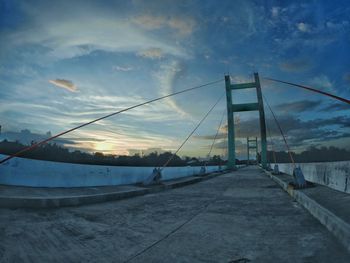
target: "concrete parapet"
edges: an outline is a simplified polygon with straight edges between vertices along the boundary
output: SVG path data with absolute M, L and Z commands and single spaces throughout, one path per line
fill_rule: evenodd
M 350 161 L 343 161 L 341 162 L 331 162 L 309 163 L 298 163 L 297 165 L 302 169 L 305 179 L 311 182 L 327 186 L 336 190 L 348 193 L 350 193 Z M 292 175 L 294 167 L 291 163 L 279 163 L 278 165 L 281 172 Z
M 77 164 L 37 160 L 21 158 L 15 158 L 5 163 L 0 165 L 0 184 L 7 185 L 39 187 L 80 187 L 103 186 L 123 185 L 134 184 L 143 182 L 151 175 L 154 168 L 150 167 L 111 166 L 99 165 Z M 162 181 L 192 176 L 200 173 L 201 167 L 187 166 L 185 167 L 165 167 L 162 171 Z M 220 166 L 206 166 L 206 172 L 209 173 L 219 171 Z M 0 154 L 0 159 L 7 157 Z

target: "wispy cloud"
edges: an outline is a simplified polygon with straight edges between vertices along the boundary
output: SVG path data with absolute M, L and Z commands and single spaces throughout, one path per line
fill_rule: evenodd
M 309 24 L 302 22 L 298 23 L 297 22 L 296 26 L 299 31 L 306 33 L 311 31 L 311 26 Z
M 302 72 L 307 70 L 311 68 L 311 64 L 310 61 L 305 58 L 299 58 L 295 59 L 291 59 L 280 63 L 279 66 L 280 69 L 286 72 Z
M 273 6 L 271 9 L 271 14 L 273 18 L 277 18 L 279 16 L 281 9 L 280 7 Z
M 156 79 L 158 79 L 160 87 L 160 91 L 161 95 L 165 95 L 169 94 L 173 92 L 174 85 L 179 76 L 183 73 L 183 68 L 180 62 L 174 60 L 161 65 L 161 70 L 155 74 Z M 187 114 L 182 108 L 178 106 L 174 99 L 170 98 L 167 98 L 166 100 L 169 106 L 182 116 L 186 116 Z
M 303 100 L 299 101 L 297 101 L 289 103 L 285 103 L 277 105 L 276 108 L 281 111 L 288 113 L 299 113 L 307 111 L 313 110 L 319 106 L 320 106 L 321 102 L 322 101 Z
M 196 23 L 194 19 L 190 17 L 186 16 L 179 17 L 177 16 L 169 16 L 171 17 L 166 16 L 152 15 L 148 14 L 134 17 L 132 21 L 136 24 L 141 27 L 150 30 L 154 30 L 159 29 L 167 27 L 176 31 L 175 32 L 181 36 L 187 36 L 193 33 L 194 29 L 195 29 Z
M 54 80 L 49 80 L 50 83 L 56 86 L 67 90 L 71 92 L 77 92 L 78 90 L 76 86 L 72 81 L 63 79 L 56 79 Z
M 6 40 L 9 49 L 12 47 L 19 47 L 27 45 L 39 45 L 43 47 L 43 52 L 38 56 L 36 61 L 43 61 L 48 62 L 61 59 L 77 57 L 90 54 L 97 50 L 101 50 L 109 52 L 126 52 L 137 53 L 141 50 L 145 50 L 153 48 L 157 48 L 161 49 L 163 53 L 181 57 L 186 57 L 187 53 L 181 46 L 173 44 L 161 35 L 157 36 L 149 34 L 147 31 L 141 29 L 136 25 L 128 20 L 124 20 L 110 16 L 99 17 L 95 16 L 83 16 L 75 17 L 71 19 L 67 18 L 57 23 L 53 20 L 48 20 L 47 17 L 38 14 L 36 21 L 29 27 L 3 36 Z
M 328 76 L 322 74 L 322 75 L 317 76 L 311 79 L 310 83 L 315 86 L 322 89 L 330 91 L 334 91 L 334 83 L 330 80 Z
M 162 49 L 158 48 L 151 48 L 138 52 L 138 55 L 142 57 L 153 59 L 159 59 L 163 57 L 164 57 L 164 53 L 163 53 Z
M 231 81 L 233 84 L 242 83 L 252 82 L 253 80 L 251 76 L 235 75 L 234 76 L 230 76 Z
M 124 72 L 131 71 L 135 68 L 128 66 L 113 66 L 112 69 L 114 71 L 122 71 Z

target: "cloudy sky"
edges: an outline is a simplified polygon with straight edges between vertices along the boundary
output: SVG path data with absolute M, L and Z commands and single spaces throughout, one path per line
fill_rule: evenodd
M 164 0 L 154 1 L 28 1 L 0 0 L 0 123 L 3 137 L 23 139 L 31 135 L 45 134 L 49 131 L 54 134 L 112 112 L 152 98 L 219 79 L 229 72 L 234 83 L 253 80 L 253 72 L 258 71 L 261 77 L 271 77 L 307 85 L 348 98 L 350 97 L 350 4 L 346 1 L 229 1 L 168 1 Z M 61 141 L 68 147 L 114 154 L 130 154 L 151 149 L 175 150 L 216 100 L 224 93 L 224 82 L 206 88 L 180 95 L 123 113 L 66 135 Z M 327 145 L 350 148 L 350 107 L 315 94 L 262 80 L 263 92 L 278 116 L 292 146 L 293 150 L 302 150 L 311 145 Z M 206 156 L 226 105 L 223 99 L 179 155 Z M 244 154 L 244 137 L 258 135 L 258 113 L 243 113 L 236 116 L 238 142 L 240 157 Z M 282 149 L 281 139 L 271 118 L 271 114 L 266 111 L 268 127 L 276 148 Z M 255 100 L 256 96 L 249 91 L 233 92 L 233 102 L 241 103 Z M 225 120 L 214 153 L 225 153 Z

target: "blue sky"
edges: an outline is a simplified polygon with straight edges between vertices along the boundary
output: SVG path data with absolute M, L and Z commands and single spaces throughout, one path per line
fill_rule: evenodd
M 348 98 L 350 97 L 350 4 L 346 1 L 211 1 L 18 1 L 0 0 L 0 119 L 2 127 L 2 136 L 21 139 L 29 134 L 44 134 L 49 131 L 54 134 L 109 113 L 152 98 L 219 79 L 229 72 L 234 83 L 251 81 L 255 70 L 262 76 L 271 77 L 307 85 Z M 67 147 L 118 154 L 128 154 L 155 149 L 175 150 L 219 96 L 224 92 L 224 84 L 220 83 L 211 87 L 181 95 L 118 115 L 67 135 L 63 140 Z M 350 147 L 349 108 L 327 98 L 278 84 L 262 81 L 263 92 L 276 112 L 294 150 L 303 150 L 312 145 Z M 226 106 L 224 99 L 183 149 L 181 155 L 205 156 L 208 151 L 222 114 Z M 258 136 L 258 122 L 256 113 L 236 114 L 239 156 L 243 156 L 245 136 Z M 246 91 L 234 92 L 233 100 L 238 103 L 255 100 L 255 96 Z M 269 113 L 266 111 L 268 126 L 277 145 L 282 142 Z M 223 154 L 226 134 L 223 126 L 214 153 Z M 29 128 L 30 133 L 21 131 Z

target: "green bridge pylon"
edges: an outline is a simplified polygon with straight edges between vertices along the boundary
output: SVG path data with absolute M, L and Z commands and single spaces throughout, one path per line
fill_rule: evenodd
M 228 139 L 228 161 L 227 168 L 232 169 L 236 169 L 235 139 L 234 118 L 234 112 L 253 111 L 259 111 L 260 126 L 261 148 L 261 163 L 262 167 L 266 169 L 267 165 L 266 153 L 267 149 L 266 138 L 266 128 L 264 108 L 262 95 L 260 82 L 258 73 L 254 73 L 254 82 L 246 83 L 235 84 L 231 84 L 231 80 L 229 75 L 225 75 L 225 82 L 227 103 L 227 107 Z M 257 102 L 255 103 L 233 104 L 232 94 L 232 90 L 246 89 L 249 88 L 255 88 L 257 93 Z

